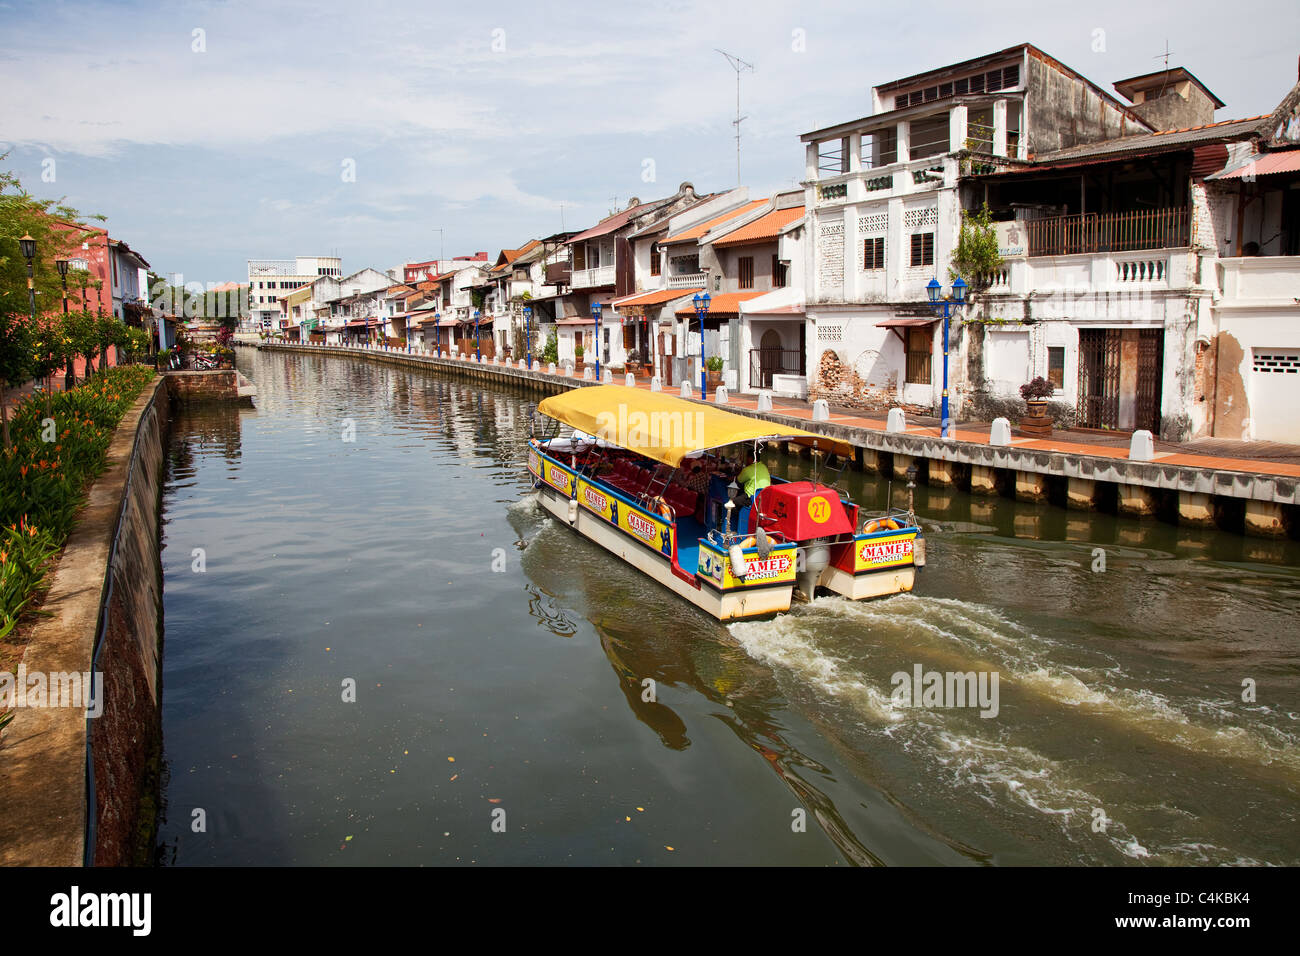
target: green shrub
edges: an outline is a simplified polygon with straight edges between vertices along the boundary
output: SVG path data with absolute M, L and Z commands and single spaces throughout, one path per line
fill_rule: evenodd
M 9 632 L 36 590 L 40 587 L 50 558 L 61 549 L 73 526 L 89 483 L 104 467 L 107 450 L 120 419 L 154 377 L 153 368 L 127 364 L 108 370 L 78 388 L 52 395 L 48 417 L 44 397 L 29 398 L 17 407 L 11 422 L 12 447 L 0 457 L 0 639 Z

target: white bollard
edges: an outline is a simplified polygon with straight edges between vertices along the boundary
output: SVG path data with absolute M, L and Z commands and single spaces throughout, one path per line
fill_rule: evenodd
M 548 374 L 552 375 L 556 374 L 556 363 L 550 362 L 548 365 Z
M 761 412 L 765 411 L 769 412 L 773 410 L 772 401 L 772 395 L 770 390 L 764 389 L 758 390 L 757 407 L 757 411 Z
M 693 391 L 691 383 L 685 380 L 680 383 L 679 397 L 689 399 L 693 397 Z
M 828 402 L 823 399 L 816 399 L 813 404 L 813 412 L 812 421 L 829 421 L 830 416 Z
M 658 392 L 662 391 L 662 382 L 658 374 L 651 377 L 650 390 L 653 392 Z
M 989 445 L 994 446 L 1006 446 L 1011 444 L 1011 428 L 1009 420 L 1004 417 L 999 417 L 994 419 L 991 425 Z
M 522 369 L 527 369 L 527 363 L 526 359 L 520 359 L 519 362 L 518 367 Z
M 602 384 L 612 384 L 613 381 L 612 372 L 609 368 L 604 368 L 602 372 L 601 380 Z
M 1153 461 L 1154 455 L 1153 434 L 1148 430 L 1137 430 L 1132 434 L 1129 455 L 1129 461 Z
M 636 376 L 632 373 L 625 373 L 625 379 L 624 383 L 626 387 L 636 387 Z
M 725 385 L 719 385 L 715 390 L 715 401 L 717 404 L 724 405 L 728 404 L 729 398 L 727 389 Z
M 594 377 L 594 371 L 592 366 L 584 366 L 583 372 L 583 376 L 584 380 L 592 380 Z
M 905 421 L 905 415 L 902 408 L 894 407 L 888 411 L 886 432 L 905 432 L 906 428 Z

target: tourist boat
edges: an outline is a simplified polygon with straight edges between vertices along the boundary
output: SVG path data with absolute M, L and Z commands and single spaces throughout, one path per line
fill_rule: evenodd
M 917 568 L 925 565 L 923 538 L 911 509 L 866 514 L 835 487 L 814 479 L 791 481 L 766 474 L 766 468 L 740 470 L 738 465 L 761 461 L 762 445 L 775 440 L 813 446 L 818 461 L 840 461 L 840 472 L 852 455 L 850 447 L 807 431 L 654 392 L 613 385 L 584 386 L 543 400 L 536 408 L 546 427 L 530 438 L 527 465 L 542 506 L 550 514 L 721 621 L 787 612 L 796 596 L 809 601 L 821 588 L 858 601 L 912 590 Z M 753 497 L 746 495 L 735 477 L 748 478 Z M 571 427 L 572 434 L 561 436 L 561 424 Z

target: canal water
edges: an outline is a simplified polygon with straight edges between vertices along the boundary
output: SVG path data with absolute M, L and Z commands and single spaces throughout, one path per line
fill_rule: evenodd
M 1300 864 L 1300 662 L 1298 546 L 918 487 L 930 558 L 913 594 L 859 604 L 824 597 L 776 620 L 720 625 L 540 512 L 524 472 L 528 395 L 351 359 L 240 350 L 240 368 L 258 385 L 257 409 L 208 406 L 176 412 L 164 496 L 164 811 L 158 850 L 161 864 L 793 864 L 797 865 Z M 995 708 L 900 706 L 890 695 L 917 670 L 998 675 Z M 850 491 L 862 503 L 903 502 L 906 489 L 871 475 L 845 474 Z M 772 460 L 787 476 L 807 473 L 809 461 Z

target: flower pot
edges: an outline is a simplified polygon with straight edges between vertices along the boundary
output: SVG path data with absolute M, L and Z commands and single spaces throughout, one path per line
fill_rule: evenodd
M 1050 438 L 1052 434 L 1053 421 L 1047 412 L 1047 400 L 1026 400 L 1027 414 L 1019 423 L 1019 431 L 1022 436 L 1036 438 Z
M 706 379 L 708 384 L 713 385 L 717 385 L 721 383 L 723 374 L 721 370 L 706 370 Z

